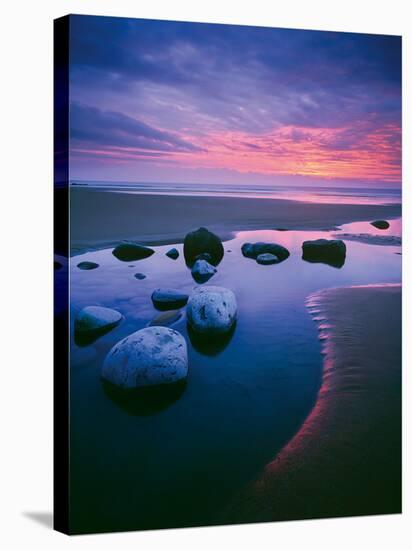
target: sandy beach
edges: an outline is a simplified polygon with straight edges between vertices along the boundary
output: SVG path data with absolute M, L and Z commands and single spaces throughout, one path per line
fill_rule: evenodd
M 401 289 L 400 284 L 343 288 L 322 291 L 311 297 L 308 306 L 319 327 L 324 346 L 324 365 L 323 380 L 315 407 L 298 432 L 249 487 L 238 496 L 226 512 L 223 521 L 234 523 L 343 516 L 401 513 Z
M 71 253 L 76 254 L 89 249 L 103 248 L 111 246 L 122 240 L 136 240 L 143 244 L 162 244 L 182 242 L 187 232 L 204 225 L 224 239 L 230 238 L 234 231 L 260 229 L 332 229 L 345 223 L 382 218 L 393 218 L 401 215 L 401 205 L 321 204 L 275 199 L 193 196 L 171 196 L 132 194 L 86 189 L 72 188 L 70 195 L 71 235 Z

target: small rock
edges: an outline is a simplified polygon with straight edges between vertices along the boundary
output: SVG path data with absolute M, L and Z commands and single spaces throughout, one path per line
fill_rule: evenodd
M 146 258 L 150 256 L 154 253 L 154 250 L 150 248 L 134 243 L 125 242 L 118 245 L 113 249 L 112 254 L 118 259 L 122 261 L 128 261 L 128 262 L 142 259 Z
M 98 264 L 94 262 L 87 261 L 83 261 L 78 264 L 77 265 L 78 268 L 82 270 L 91 270 L 95 269 L 99 267 L 99 264 Z
M 256 259 L 259 255 L 268 253 L 273 255 L 278 258 L 279 262 L 283 261 L 289 257 L 290 253 L 286 248 L 281 245 L 274 243 L 255 242 L 257 243 L 244 243 L 241 248 L 242 252 L 244 256 L 249 258 Z
M 160 288 L 155 290 L 152 294 L 151 298 L 154 305 L 157 309 L 164 310 L 176 309 L 182 307 L 187 303 L 189 296 L 181 291 L 175 289 L 165 288 Z
M 141 280 L 145 279 L 146 277 L 147 276 L 142 273 L 135 273 L 134 276 L 136 279 Z
M 302 257 L 305 260 L 311 262 L 321 262 L 336 267 L 342 267 L 345 261 L 346 255 L 346 244 L 341 240 L 336 240 L 318 239 L 316 240 L 303 242 L 302 247 L 303 252 Z
M 184 254 L 187 265 L 192 266 L 200 254 L 207 253 L 210 255 L 208 262 L 216 266 L 220 262 L 224 255 L 224 251 L 221 239 L 216 235 L 205 228 L 202 227 L 187 234 L 184 241 Z
M 117 387 L 126 390 L 176 383 L 186 378 L 188 373 L 188 365 L 187 348 L 185 340 L 181 334 L 174 330 L 166 327 L 155 326 L 146 328 L 136 331 L 119 342 L 110 350 L 103 364 L 101 375 L 104 380 Z
M 389 222 L 388 222 L 385 220 L 377 220 L 369 223 L 373 226 L 378 229 L 383 230 L 388 229 L 390 226 Z
M 203 259 L 197 259 L 191 271 L 193 277 L 195 281 L 199 283 L 203 283 L 210 279 L 217 271 L 217 269 L 207 261 Z
M 97 306 L 87 306 L 78 313 L 75 319 L 74 326 L 75 331 L 77 337 L 88 337 L 92 338 L 107 332 L 116 326 L 123 318 L 122 314 L 115 310 L 108 308 Z
M 195 260 L 204 260 L 209 263 L 213 260 L 212 255 L 209 253 L 205 252 L 196 256 Z
M 214 286 L 197 287 L 190 297 L 187 306 L 187 318 L 190 326 L 197 332 L 203 334 L 222 334 L 228 332 L 233 326 L 236 320 L 237 314 L 237 307 L 236 298 L 234 294 L 230 289 Z
M 166 256 L 167 256 L 172 259 L 175 260 L 179 257 L 179 253 L 177 249 L 175 248 L 173 248 L 166 252 Z
M 174 323 L 178 321 L 182 316 L 181 310 L 169 310 L 171 311 L 166 311 L 159 314 L 149 323 L 149 326 L 169 326 Z
M 280 260 L 277 256 L 270 253 L 264 253 L 259 255 L 256 259 L 256 262 L 263 265 L 268 265 L 272 264 L 279 263 Z

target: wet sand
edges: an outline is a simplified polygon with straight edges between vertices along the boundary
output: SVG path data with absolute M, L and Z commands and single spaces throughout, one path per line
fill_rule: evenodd
M 309 298 L 308 307 L 319 327 L 324 347 L 324 367 L 323 380 L 315 407 L 298 432 L 260 476 L 234 500 L 225 512 L 222 522 L 236 523 L 362 515 L 401 513 L 401 285 L 383 285 L 325 290 Z
M 71 252 L 75 254 L 89 249 L 104 248 L 114 245 L 122 240 L 137 240 L 143 244 L 162 244 L 182 242 L 186 233 L 203 225 L 218 233 L 222 239 L 229 239 L 235 231 L 259 229 L 332 229 L 345 223 L 382 218 L 384 219 L 398 217 L 401 213 L 400 205 L 369 205 L 321 204 L 275 199 L 191 196 L 172 196 L 133 194 L 96 190 L 72 188 L 70 195 L 71 233 Z

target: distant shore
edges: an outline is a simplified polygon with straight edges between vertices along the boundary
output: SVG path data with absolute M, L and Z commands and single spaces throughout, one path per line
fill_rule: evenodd
M 226 512 L 222 523 L 235 523 L 345 516 L 401 513 L 401 285 L 383 285 L 335 289 L 323 291 L 312 297 L 309 307 L 318 323 L 324 340 L 324 366 L 323 381 L 315 407 L 298 432 L 256 480 L 234 500 Z
M 70 195 L 70 208 L 71 254 L 77 254 L 87 250 L 110 247 L 122 240 L 136 240 L 143 244 L 164 244 L 182 242 L 187 232 L 202 225 L 219 234 L 221 238 L 227 240 L 237 231 L 259 229 L 312 229 L 329 230 L 346 223 L 384 218 L 394 218 L 401 215 L 401 205 L 362 205 L 340 204 L 320 204 L 278 199 L 195 196 L 175 196 L 132 194 L 79 188 L 72 188 Z

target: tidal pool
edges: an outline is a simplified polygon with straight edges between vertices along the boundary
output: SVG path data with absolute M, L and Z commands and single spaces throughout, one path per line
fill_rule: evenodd
M 76 532 L 85 532 L 203 525 L 217 522 L 224 504 L 265 466 L 297 431 L 315 403 L 321 380 L 322 360 L 318 331 L 305 305 L 306 297 L 322 288 L 362 284 L 399 282 L 401 277 L 400 247 L 373 245 L 347 241 L 346 262 L 341 268 L 301 260 L 301 245 L 304 240 L 329 237 L 337 231 L 267 231 L 241 231 L 231 240 L 224 242 L 225 253 L 216 273 L 206 284 L 228 287 L 235 292 L 238 305 L 238 320 L 234 332 L 225 342 L 212 348 L 203 346 L 187 330 L 185 313 L 171 326 L 184 336 L 188 344 L 189 374 L 186 385 L 169 402 L 143 403 L 136 408 L 124 406 L 106 391 L 100 379 L 100 369 L 106 353 L 121 338 L 148 325 L 159 312 L 152 305 L 151 294 L 157 287 L 171 287 L 190 293 L 197 285 L 184 261 L 182 244 L 153 247 L 156 253 L 144 260 L 123 263 L 114 257 L 111 249 L 89 252 L 70 258 L 71 319 L 83 306 L 96 305 L 117 309 L 125 319 L 114 329 L 87 346 L 78 346 L 71 335 L 70 401 L 72 530 Z M 291 256 L 281 264 L 264 266 L 244 257 L 240 250 L 243 242 L 275 241 L 290 249 Z M 387 232 L 377 230 L 365 221 L 341 226 L 342 233 L 400 234 L 400 220 L 394 220 Z M 86 271 L 76 267 L 80 261 L 96 262 L 100 267 Z M 176 261 L 164 254 L 173 246 L 181 253 Z M 136 273 L 144 273 L 145 279 L 135 278 Z

